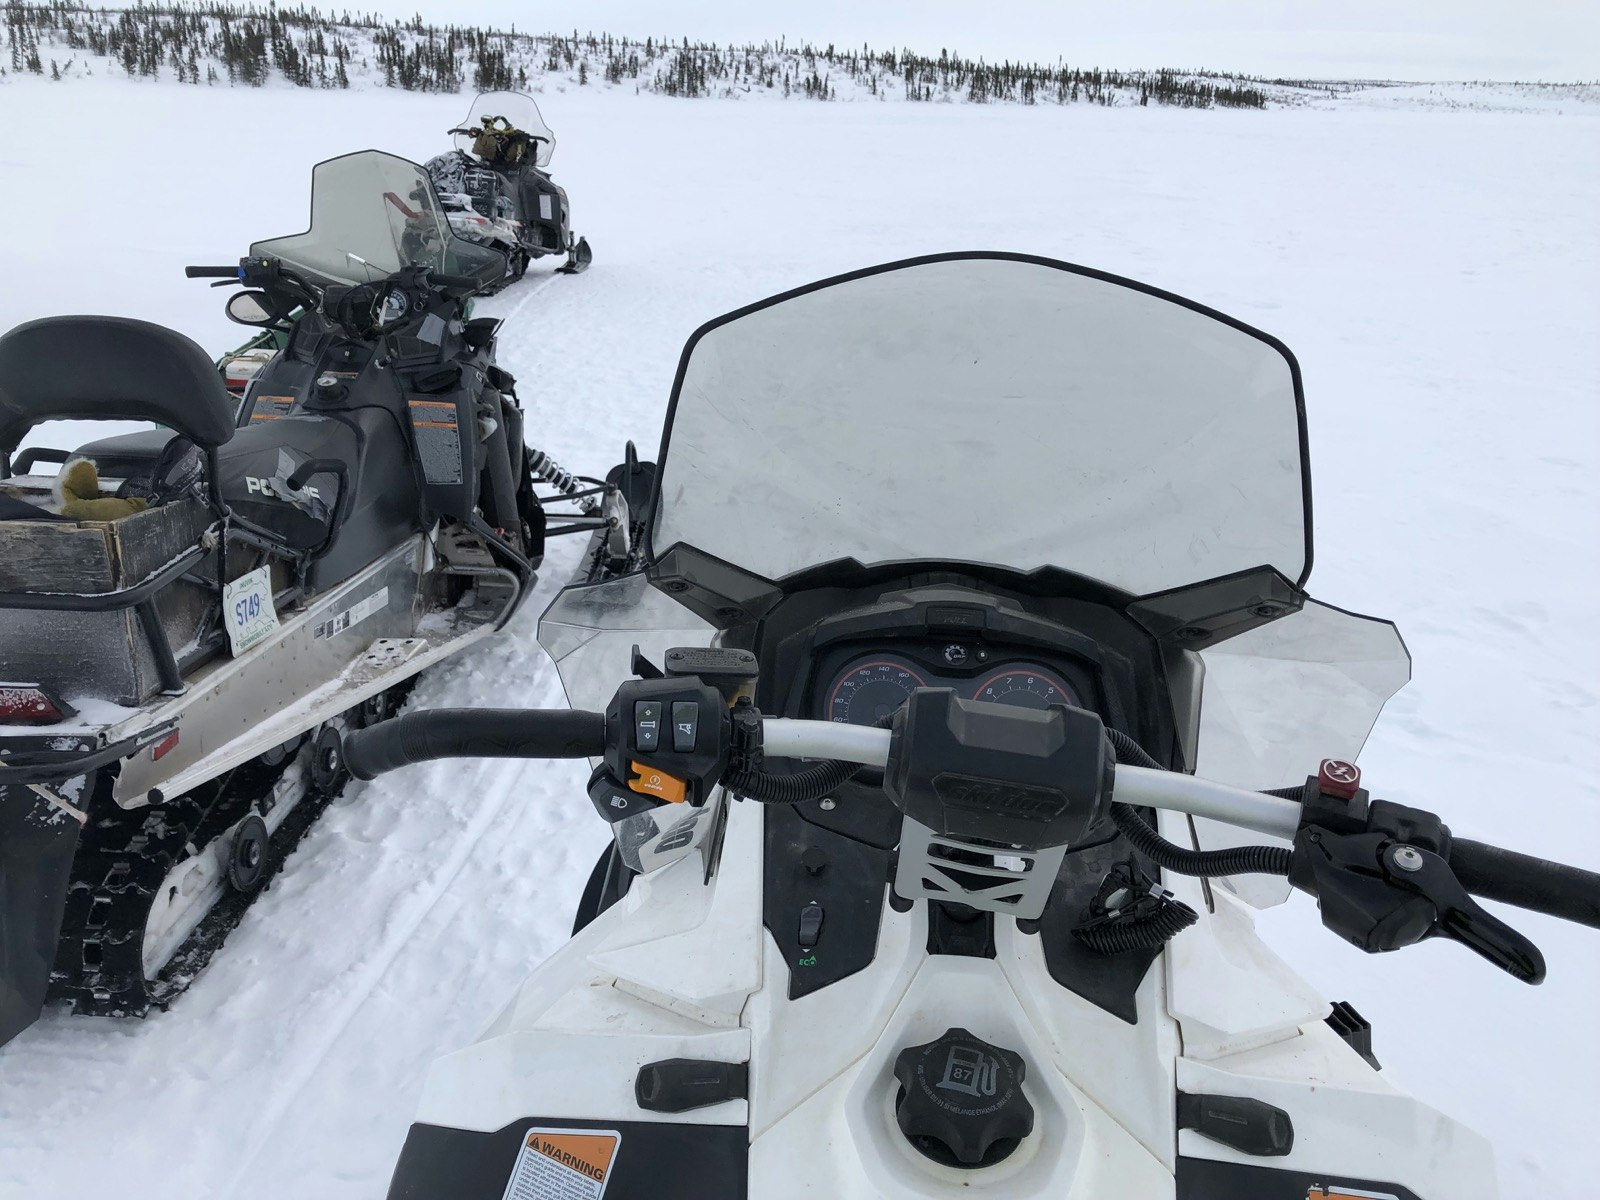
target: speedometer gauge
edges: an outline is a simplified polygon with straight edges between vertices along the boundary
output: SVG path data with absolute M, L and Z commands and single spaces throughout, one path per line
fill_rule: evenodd
M 1028 664 L 1016 664 L 982 680 L 971 694 L 970 699 L 983 702 L 1005 704 L 1042 710 L 1054 705 L 1084 707 L 1081 701 L 1069 685 L 1054 673 L 1037 666 Z
M 925 679 L 906 661 L 885 657 L 852 664 L 835 680 L 828 694 L 827 717 L 832 722 L 869 726 L 897 710 L 916 688 L 927 686 Z

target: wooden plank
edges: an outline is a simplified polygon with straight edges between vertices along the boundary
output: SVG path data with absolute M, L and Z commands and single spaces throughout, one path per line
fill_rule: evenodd
M 77 593 L 102 593 L 118 587 L 109 540 L 104 523 L 78 525 L 64 522 L 12 520 L 0 522 L 0 591 L 44 590 Z

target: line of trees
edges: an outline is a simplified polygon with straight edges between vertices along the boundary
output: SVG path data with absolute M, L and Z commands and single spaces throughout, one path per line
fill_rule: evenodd
M 384 19 L 375 14 L 325 11 L 303 5 L 215 3 L 137 4 L 121 9 L 94 8 L 61 0 L 40 3 L 5 0 L 3 29 L 11 72 L 64 76 L 86 72 L 91 59 L 108 60 L 129 76 L 259 86 L 276 76 L 300 88 L 347 88 L 355 76 L 407 91 L 456 92 L 469 82 L 478 90 L 538 87 L 549 75 L 586 87 L 593 80 L 676 97 L 733 96 L 757 91 L 829 102 L 846 93 L 919 102 L 1148 104 L 1261 108 L 1268 100 L 1257 79 L 1204 72 L 1121 71 L 1021 62 L 986 63 L 943 49 L 936 58 L 901 49 L 883 51 L 775 43 L 735 46 L 647 38 L 643 42 L 606 34 L 542 35 Z

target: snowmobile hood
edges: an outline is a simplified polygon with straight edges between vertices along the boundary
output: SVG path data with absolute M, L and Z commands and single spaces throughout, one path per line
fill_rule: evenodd
M 1139 597 L 1265 566 L 1302 587 L 1311 567 L 1310 500 L 1303 399 L 1298 364 L 1284 344 L 1223 314 L 1145 285 L 1069 264 L 1021 255 L 970 253 L 914 259 L 840 276 L 766 300 L 710 322 L 692 336 L 682 356 L 663 434 L 652 540 L 653 558 L 681 543 L 764 580 L 779 581 L 827 563 L 965 562 L 1025 572 L 1057 567 Z M 760 521 L 730 519 L 730 504 L 762 513 Z

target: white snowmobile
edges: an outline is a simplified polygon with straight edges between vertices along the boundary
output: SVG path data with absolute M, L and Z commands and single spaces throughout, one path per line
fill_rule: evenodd
M 27 323 L 0 338 L 0 892 L 0 1044 L 34 1020 L 47 996 L 72 1001 L 79 1012 L 140 1015 L 182 991 L 344 780 L 339 732 L 391 716 L 418 672 L 500 630 L 529 592 L 547 534 L 621 526 L 613 504 L 526 448 L 513 379 L 495 364 L 496 320 L 471 320 L 468 297 L 504 271 L 499 256 L 452 236 L 421 167 L 372 150 L 321 163 L 314 171 L 311 230 L 256 244 L 238 266 L 188 269 L 190 275 L 250 286 L 227 302 L 230 317 L 280 334 L 284 349 L 265 352 L 241 398 L 232 395 L 201 348 L 170 329 L 117 317 L 61 317 Z M 161 428 L 92 443 L 56 478 L 13 473 L 69 454 L 32 448 L 10 457 L 31 426 L 60 419 L 149 419 Z M 581 511 L 550 528 L 535 479 L 553 480 Z
M 540 626 L 576 712 L 417 712 L 345 740 L 357 776 L 446 755 L 597 757 L 589 797 L 615 835 L 585 894 L 571 942 L 539 967 L 478 1042 L 435 1062 L 389 1189 L 392 1200 L 558 1196 L 618 1200 L 1023 1197 L 1095 1200 L 1480 1200 L 1494 1192 L 1489 1143 L 1400 1090 L 1381 1072 L 1361 1017 L 1316 995 L 1255 937 L 1250 907 L 1280 901 L 1293 885 L 1317 896 L 1326 926 L 1370 952 L 1450 937 L 1525 982 L 1544 977 L 1541 953 L 1468 893 L 1600 926 L 1600 876 L 1454 837 L 1434 814 L 1371 798 L 1353 761 L 1385 699 L 1409 678 L 1409 657 L 1393 625 L 1312 601 L 1306 441 L 1299 367 L 1283 344 L 1217 312 L 1130 281 L 1041 258 L 971 253 L 911 260 L 824 281 L 721 317 L 694 333 L 680 363 L 657 464 L 643 571 L 611 578 L 601 569 L 560 594 Z
M 571 229 L 570 206 L 565 189 L 554 183 L 547 170 L 556 141 L 532 97 L 511 91 L 478 94 L 463 125 L 450 130 L 456 149 L 430 159 L 426 165 L 456 235 L 497 250 L 507 261 L 506 277 L 498 286 L 522 277 L 533 259 L 564 253 L 568 257 L 557 273 L 574 274 L 587 269 L 593 258 L 588 242 Z

